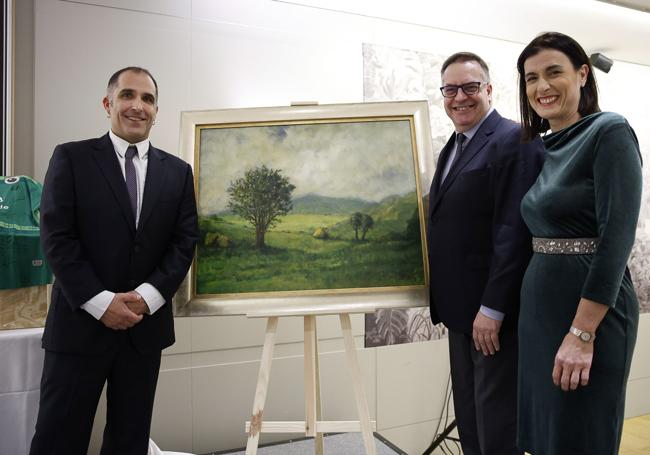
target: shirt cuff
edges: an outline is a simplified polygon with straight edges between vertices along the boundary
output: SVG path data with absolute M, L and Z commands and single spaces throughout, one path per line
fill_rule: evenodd
M 486 316 L 492 319 L 499 321 L 503 321 L 504 317 L 505 317 L 505 313 L 489 308 L 485 306 L 481 305 L 480 310 L 481 313 Z
M 105 290 L 104 290 L 83 304 L 82 303 L 81 308 L 91 314 L 95 319 L 100 320 L 103 315 L 107 309 L 114 297 L 115 293 Z
M 135 289 L 142 297 L 149 310 L 147 314 L 153 314 L 161 307 L 165 304 L 165 300 L 156 288 L 152 285 L 148 283 L 143 283 Z

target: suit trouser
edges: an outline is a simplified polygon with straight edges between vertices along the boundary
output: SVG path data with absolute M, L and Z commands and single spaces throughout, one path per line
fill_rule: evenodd
M 464 455 L 520 455 L 524 452 L 516 448 L 517 404 L 517 331 L 506 331 L 499 334 L 500 350 L 493 355 L 486 356 L 475 348 L 472 336 L 449 330 L 449 347 L 455 414 Z
M 125 333 L 119 345 L 104 353 L 91 355 L 62 353 L 46 350 L 40 393 L 40 405 L 35 434 L 31 446 L 30 455 L 83 455 L 87 453 L 97 405 L 103 388 L 106 382 L 107 413 L 101 455 L 147 455 L 150 426 L 161 355 L 160 351 L 142 355 L 135 350 Z

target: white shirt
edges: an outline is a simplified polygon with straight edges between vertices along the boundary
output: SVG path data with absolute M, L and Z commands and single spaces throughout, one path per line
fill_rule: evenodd
M 135 145 L 139 153 L 133 159 L 133 163 L 136 171 L 137 189 L 137 197 L 136 226 L 138 226 L 141 210 L 143 192 L 146 178 L 149 147 L 150 143 L 148 138 L 136 144 L 131 144 L 109 131 L 109 135 L 122 171 L 123 176 L 125 176 L 125 155 L 127 148 L 131 145 Z M 104 290 L 80 306 L 98 320 L 101 318 L 115 296 L 114 292 Z M 142 296 L 149 310 L 149 314 L 152 314 L 160 308 L 165 302 L 164 298 L 154 286 L 148 283 L 143 283 L 134 289 Z

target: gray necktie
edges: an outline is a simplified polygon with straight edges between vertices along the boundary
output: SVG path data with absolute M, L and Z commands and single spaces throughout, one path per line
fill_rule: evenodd
M 134 145 L 128 146 L 125 156 L 125 178 L 131 206 L 134 219 L 137 219 L 137 180 L 135 168 L 133 161 L 133 157 L 138 154 L 137 149 Z

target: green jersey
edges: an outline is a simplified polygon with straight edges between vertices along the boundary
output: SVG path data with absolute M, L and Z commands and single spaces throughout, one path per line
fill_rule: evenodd
M 40 244 L 39 221 L 39 214 L 42 185 L 27 176 L 7 177 L 0 176 L 0 289 L 10 289 L 34 286 L 51 283 L 52 275 L 44 259 L 44 255 Z

